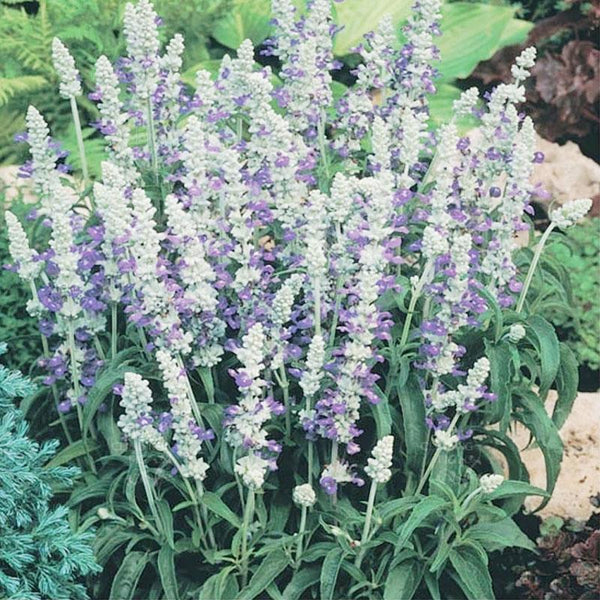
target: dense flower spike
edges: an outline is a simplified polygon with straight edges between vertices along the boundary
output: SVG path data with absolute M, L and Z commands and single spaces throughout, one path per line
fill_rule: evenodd
M 480 485 L 483 492 L 487 494 L 491 493 L 497 489 L 501 485 L 504 480 L 504 476 L 497 474 L 486 474 L 480 477 Z
M 375 447 L 372 452 L 372 458 L 369 458 L 365 471 L 370 478 L 375 482 L 379 484 L 386 483 L 391 477 L 391 467 L 393 452 L 393 436 L 389 435 L 382 438 Z
M 552 223 L 561 228 L 566 228 L 573 225 L 587 214 L 591 208 L 593 202 L 589 199 L 580 199 L 569 202 L 557 209 L 551 212 L 550 216 Z
M 163 452 L 168 450 L 167 442 L 154 426 L 154 419 L 152 415 L 151 408 L 153 398 L 148 382 L 136 373 L 126 372 L 120 405 L 124 408 L 125 412 L 119 417 L 118 426 L 128 438 L 134 441 L 139 440 L 150 445 Z
M 5 214 L 8 230 L 9 248 L 12 258 L 15 262 L 20 276 L 26 280 L 34 280 L 40 272 L 43 266 L 42 262 L 38 258 L 38 253 L 30 247 L 27 236 L 21 224 L 12 212 L 7 211 Z
M 74 60 L 67 48 L 59 39 L 55 37 L 52 42 L 52 56 L 54 67 L 60 79 L 60 93 L 64 98 L 69 99 L 77 97 L 82 93 L 79 73 L 75 66 Z

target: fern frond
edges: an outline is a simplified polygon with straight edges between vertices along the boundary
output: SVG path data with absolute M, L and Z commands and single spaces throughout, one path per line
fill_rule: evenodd
M 0 77 L 0 106 L 6 105 L 12 97 L 35 92 L 48 86 L 49 82 L 44 77 L 36 75 L 23 75 L 23 76 L 12 78 L 4 78 Z

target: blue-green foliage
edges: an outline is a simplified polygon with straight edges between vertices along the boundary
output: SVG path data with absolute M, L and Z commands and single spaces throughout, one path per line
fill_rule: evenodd
M 50 441 L 41 445 L 26 437 L 28 426 L 20 412 L 14 406 L 14 399 L 26 397 L 34 391 L 32 383 L 18 372 L 10 371 L 0 364 L 0 507 L 0 599 L 19 600 L 71 600 L 88 598 L 84 586 L 76 581 L 82 576 L 98 570 L 91 547 L 92 532 L 72 533 L 68 521 L 68 509 L 64 506 L 51 506 L 53 486 L 70 486 L 78 469 L 59 467 L 49 468 L 44 466 L 54 455 L 58 443 Z M 6 351 L 6 344 L 0 344 L 0 355 Z

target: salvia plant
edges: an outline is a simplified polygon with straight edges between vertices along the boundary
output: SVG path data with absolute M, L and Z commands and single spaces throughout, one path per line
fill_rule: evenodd
M 83 576 L 98 571 L 92 549 L 93 533 L 89 531 L 73 533 L 69 524 L 67 507 L 63 505 L 52 506 L 53 486 L 71 486 L 78 471 L 77 467 L 47 466 L 48 461 L 55 455 L 58 442 L 46 442 L 42 446 L 27 437 L 28 427 L 21 412 L 16 409 L 14 402 L 33 393 L 34 385 L 19 373 L 0 366 L 0 500 L 2 504 L 2 513 L 0 517 L 0 597 L 9 600 L 39 600 L 49 598 L 64 600 L 89 598 L 81 581 Z M 6 351 L 6 344 L 0 344 L 0 355 Z
M 69 500 L 84 525 L 99 523 L 96 557 L 113 576 L 95 586 L 94 596 L 121 598 L 330 598 L 493 597 L 487 552 L 531 544 L 512 519 L 526 493 L 549 499 L 559 468 L 563 449 L 558 434 L 578 389 L 574 362 L 536 305 L 542 248 L 553 230 L 571 226 L 589 210 L 590 200 L 577 200 L 552 213 L 552 223 L 534 249 L 516 255 L 515 233 L 529 228 L 532 167 L 544 157 L 535 151 L 534 124 L 517 110 L 536 51 L 526 48 L 513 67 L 514 79 L 481 99 L 471 88 L 454 104 L 455 117 L 434 133 L 428 126 L 428 100 L 435 91 L 439 0 L 419 0 L 414 6 L 400 47 L 389 18 L 360 45 L 355 84 L 336 100 L 332 92 L 334 34 L 330 0 L 314 0 L 299 14 L 290 0 L 273 0 L 274 34 L 262 49 L 277 67 L 278 77 L 255 62 L 256 49 L 245 40 L 234 58 L 225 55 L 216 79 L 200 69 L 193 92 L 179 81 L 185 41 L 177 34 L 162 49 L 156 13 L 148 0 L 125 6 L 127 54 L 114 65 L 103 55 L 96 62 L 96 87 L 88 96 L 97 103 L 107 150 L 101 179 L 85 190 L 61 177 L 56 148 L 42 115 L 32 105 L 26 114 L 31 160 L 24 167 L 41 199 L 35 217 L 50 231 L 48 247 L 32 247 L 18 219 L 6 214 L 15 268 L 32 293 L 27 309 L 39 320 L 45 355 L 38 361 L 67 444 L 58 460 L 79 460 L 87 478 Z M 547 490 L 534 488 L 507 431 L 515 419 L 530 430 L 546 459 Z M 82 92 L 67 48 L 56 41 L 55 61 L 65 102 Z M 477 136 L 462 137 L 454 120 L 468 113 L 479 121 Z M 552 385 L 560 395 L 551 418 L 544 409 L 544 398 Z M 508 464 L 508 479 L 499 474 L 501 454 Z

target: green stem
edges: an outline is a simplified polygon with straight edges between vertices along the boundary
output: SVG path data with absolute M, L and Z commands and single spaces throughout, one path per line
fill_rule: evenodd
M 301 510 L 301 516 L 298 534 L 298 537 L 296 551 L 296 562 L 298 567 L 303 549 L 303 537 L 306 525 L 307 513 L 307 507 L 302 505 Z
M 51 388 L 57 412 L 59 419 L 67 440 L 69 444 L 73 444 L 73 440 L 68 429 L 66 421 L 63 414 L 58 408 L 59 402 L 59 396 L 57 387 L 55 383 L 52 383 Z M 43 353 L 44 358 L 49 359 L 50 357 L 50 353 L 47 339 L 42 333 L 40 335 Z M 29 282 L 34 302 L 38 300 L 37 288 L 34 280 L 30 278 Z
M 90 455 L 87 443 L 87 437 L 84 433 L 83 420 L 83 412 L 82 407 L 79 401 L 80 394 L 79 377 L 79 371 L 76 359 L 75 352 L 76 347 L 75 340 L 73 321 L 69 318 L 67 332 L 67 339 L 69 350 L 69 360 L 75 400 L 75 404 L 82 442 L 85 450 L 88 462 L 93 473 L 96 474 L 97 472 L 95 465 Z
M 118 347 L 118 320 L 117 303 L 113 302 L 111 305 L 111 356 L 113 360 L 117 353 Z
M 253 488 L 249 488 L 247 500 L 244 512 L 242 527 L 241 554 L 241 569 L 242 589 L 246 588 L 248 577 L 248 551 L 247 547 L 248 543 L 248 530 L 250 522 L 253 517 L 255 500 L 255 492 Z
M 421 478 L 418 485 L 415 495 L 419 495 L 421 492 L 428 478 L 437 462 L 442 451 L 442 450 L 439 446 L 435 452 L 425 472 Z M 448 432 L 451 433 L 456 425 L 460 416 L 460 412 L 456 412 L 448 428 Z
M 152 170 L 154 174 L 155 180 L 158 184 L 158 160 L 156 146 L 156 139 L 154 121 L 151 98 L 148 96 L 146 110 L 148 134 L 148 143 L 151 159 Z
M 291 420 L 289 396 L 289 384 L 286 372 L 283 363 L 279 368 L 279 383 L 282 390 L 285 409 L 285 425 L 286 437 L 289 439 L 291 435 Z
M 364 545 L 368 542 L 373 511 L 377 488 L 377 482 L 372 481 L 369 493 L 366 515 L 363 529 L 360 544 L 360 549 L 355 561 L 355 566 L 359 569 L 365 552 Z
M 160 519 L 156 505 L 153 489 L 147 472 L 143 457 L 141 442 L 138 440 L 134 440 L 134 447 L 136 460 L 146 495 L 150 509 L 158 530 L 164 538 L 162 523 Z
M 75 98 L 71 97 L 70 100 L 70 105 L 75 128 L 75 131 L 80 158 L 81 162 L 81 166 L 84 183 L 84 187 L 87 187 L 89 180 L 88 168 L 83 139 L 82 132 L 78 110 Z
M 326 146 L 325 129 L 325 116 L 323 112 L 319 120 L 317 128 L 319 149 L 327 184 L 327 188 L 329 186 L 330 172 L 329 159 Z
M 200 503 L 202 514 L 202 516 L 206 524 L 206 529 L 208 533 L 208 539 L 211 546 L 213 550 L 217 550 L 217 545 L 212 528 L 209 523 L 209 518 L 207 509 L 205 504 L 201 502 L 202 497 L 204 493 L 204 489 L 202 483 L 197 479 L 195 479 L 196 488 L 198 495 L 198 499 Z
M 533 276 L 541 255 L 542 251 L 549 237 L 555 226 L 554 222 L 550 224 L 542 236 L 536 247 L 532 261 L 529 267 L 523 287 L 521 291 L 516 309 L 516 313 L 520 313 L 522 311 L 527 294 L 532 281 Z
M 412 294 L 402 332 L 401 338 L 399 344 L 400 352 L 405 345 L 408 339 L 412 320 L 415 310 L 416 304 L 422 292 L 424 286 L 428 281 L 434 266 L 433 260 L 429 259 L 426 264 L 422 274 Z

